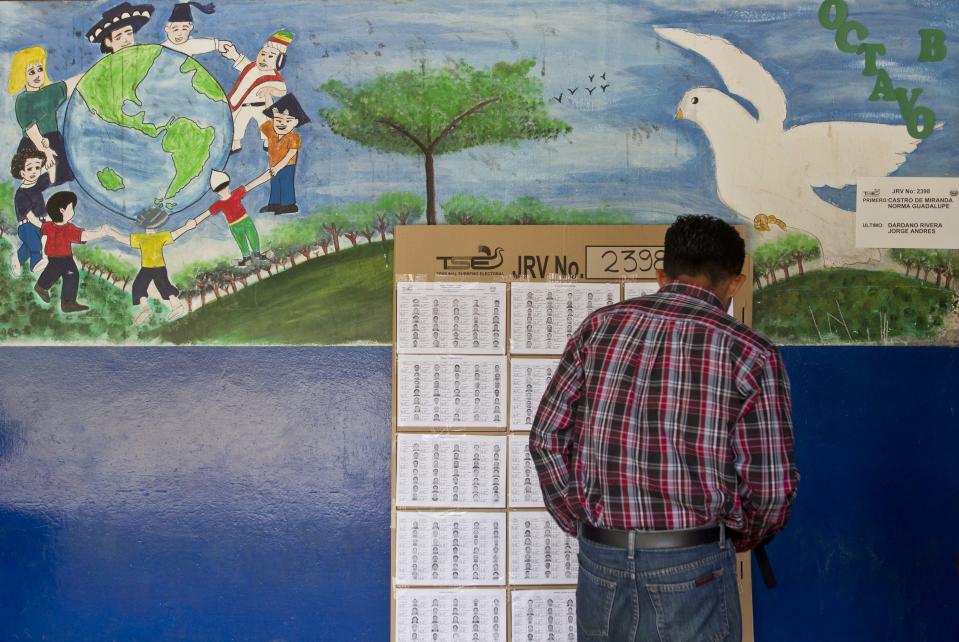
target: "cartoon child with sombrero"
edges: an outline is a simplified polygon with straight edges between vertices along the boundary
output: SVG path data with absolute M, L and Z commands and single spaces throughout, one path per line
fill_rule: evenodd
M 132 5 L 126 1 L 102 13 L 101 19 L 87 32 L 86 37 L 91 43 L 99 44 L 101 52 L 105 54 L 114 53 L 135 44 L 134 34 L 140 30 L 150 19 L 155 11 L 152 4 Z

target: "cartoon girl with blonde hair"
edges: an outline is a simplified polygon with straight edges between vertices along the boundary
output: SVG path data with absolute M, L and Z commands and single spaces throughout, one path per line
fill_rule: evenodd
M 58 128 L 57 112 L 75 88 L 82 75 L 78 75 L 63 81 L 51 83 L 46 72 L 47 54 L 43 47 L 35 46 L 19 50 L 14 55 L 10 68 L 7 91 L 12 95 L 17 94 L 15 105 L 16 118 L 23 132 L 23 137 L 16 151 L 36 148 L 46 156 L 46 166 L 50 171 L 52 186 L 74 180 L 74 175 L 66 157 L 64 139 Z

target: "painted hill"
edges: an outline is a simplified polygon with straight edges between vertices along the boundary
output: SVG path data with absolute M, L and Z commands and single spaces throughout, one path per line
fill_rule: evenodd
M 932 340 L 943 331 L 945 319 L 954 309 L 957 296 L 954 291 L 893 272 L 850 269 L 828 269 L 811 272 L 772 284 L 754 292 L 754 326 L 761 332 L 777 343 L 875 343 Z
M 209 303 L 190 315 L 163 328 L 158 334 L 162 341 L 180 344 L 280 344 L 323 345 L 360 342 L 373 343 L 389 343 L 391 339 L 393 244 L 391 240 L 346 249 L 305 262 L 261 282 L 252 284 L 233 295 Z
M 8 266 L 12 247 L 9 238 L 0 239 L 0 342 L 23 343 L 73 342 L 84 343 L 125 343 L 146 341 L 145 335 L 156 332 L 160 325 L 159 314 L 164 312 L 157 303 L 153 305 L 156 315 L 145 325 L 138 327 L 133 325 L 133 307 L 129 292 L 123 290 L 106 280 L 82 270 L 78 297 L 79 301 L 92 307 L 88 312 L 65 314 L 59 310 L 59 282 L 50 289 L 53 304 L 45 304 L 33 293 L 37 275 L 26 271 L 18 277 L 11 275 Z

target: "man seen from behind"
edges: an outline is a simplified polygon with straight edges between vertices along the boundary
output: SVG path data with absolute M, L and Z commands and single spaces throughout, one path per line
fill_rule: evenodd
M 529 439 L 548 511 L 566 532 L 579 537 L 580 561 L 577 594 L 577 624 L 579 641 L 713 640 L 740 641 L 741 619 L 736 579 L 735 551 L 749 551 L 783 529 L 800 479 L 794 463 L 789 383 L 779 351 L 771 342 L 724 312 L 743 284 L 744 241 L 731 225 L 709 216 L 682 216 L 666 231 L 663 269 L 656 272 L 660 291 L 600 309 L 587 318 L 570 340 L 538 409 Z

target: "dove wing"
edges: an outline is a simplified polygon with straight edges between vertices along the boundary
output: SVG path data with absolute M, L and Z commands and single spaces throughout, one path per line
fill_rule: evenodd
M 781 128 L 786 118 L 786 97 L 781 87 L 761 64 L 721 37 L 694 33 L 684 29 L 672 28 L 656 28 L 655 32 L 661 37 L 679 46 L 701 55 L 716 68 L 730 92 L 749 100 L 756 108 L 759 114 L 759 123 Z
M 905 126 L 862 122 L 837 121 L 807 124 L 792 128 L 784 134 L 784 156 L 800 164 L 799 170 L 810 186 L 820 186 L 841 187 L 855 184 L 860 177 L 879 177 L 889 175 L 904 163 L 909 153 L 913 151 L 921 141 L 911 136 Z

